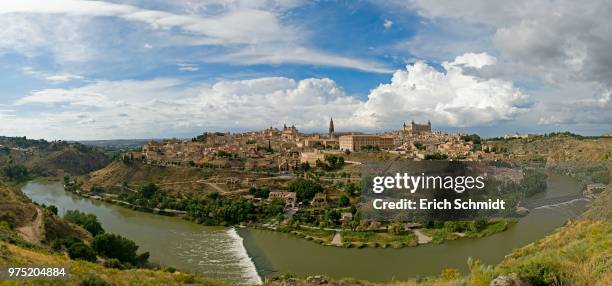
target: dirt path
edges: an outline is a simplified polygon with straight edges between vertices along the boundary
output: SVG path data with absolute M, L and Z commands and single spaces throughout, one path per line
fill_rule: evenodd
M 36 208 L 36 217 L 32 222 L 27 225 L 20 227 L 16 229 L 21 235 L 23 239 L 30 243 L 35 244 L 40 244 L 43 238 L 44 234 L 44 214 L 40 208 Z
M 418 244 L 426 244 L 431 242 L 432 240 L 432 238 L 422 233 L 420 230 L 416 229 L 412 231 L 415 232 L 413 233 L 417 236 Z

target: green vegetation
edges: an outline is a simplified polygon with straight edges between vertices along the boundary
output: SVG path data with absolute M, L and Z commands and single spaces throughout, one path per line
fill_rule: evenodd
M 475 220 L 473 221 L 445 221 L 429 222 L 426 228 L 422 229 L 423 233 L 431 237 L 433 243 L 441 243 L 448 240 L 454 240 L 462 237 L 475 238 L 479 238 L 489 236 L 504 231 L 516 221 L 502 220 L 487 221 L 481 220 Z
M 148 253 L 137 255 L 138 246 L 132 241 L 119 235 L 106 233 L 96 235 L 91 244 L 92 248 L 98 253 L 109 258 L 115 258 L 122 262 L 134 264 L 146 262 L 148 258 Z
M 44 265 L 48 267 L 69 267 L 70 275 L 64 279 L 47 279 L 43 278 L 24 280 L 8 280 L 0 281 L 0 286 L 23 285 L 78 286 L 104 286 L 111 285 L 118 286 L 141 285 L 195 285 L 218 286 L 228 286 L 230 283 L 207 279 L 199 275 L 194 274 L 147 269 L 132 269 L 122 270 L 105 266 L 79 259 L 75 260 L 69 259 L 64 255 L 48 249 L 40 248 L 31 248 L 0 241 L 0 267 L 13 266 Z
M 344 159 L 342 156 L 330 155 L 325 155 L 325 162 L 321 162 L 320 160 L 317 160 L 316 163 L 317 168 L 321 168 L 326 171 L 333 171 L 341 169 L 345 164 Z
M 68 210 L 64 215 L 64 220 L 81 226 L 90 233 L 94 236 L 105 232 L 101 225 L 98 221 L 96 216 L 92 214 L 86 214 L 77 210 Z
M 293 181 L 289 184 L 288 190 L 291 192 L 295 192 L 297 196 L 297 200 L 300 202 L 309 202 L 313 198 L 315 194 L 324 191 L 323 187 L 318 183 L 314 181 L 300 178 Z
M 431 154 L 426 154 L 425 156 L 425 160 L 446 160 L 448 159 L 448 155 L 447 154 L 437 153 L 438 152 Z
M 252 187 L 249 189 L 249 193 L 255 197 L 258 198 L 268 198 L 270 191 L 270 189 L 268 188 L 258 188 Z
M 9 180 L 17 182 L 21 182 L 25 181 L 29 179 L 29 173 L 26 167 L 22 165 L 18 164 L 6 164 L 2 169 L 2 174 Z
M 419 142 L 415 141 L 413 144 L 415 147 L 416 148 L 419 150 L 425 150 L 426 148 L 426 146 Z

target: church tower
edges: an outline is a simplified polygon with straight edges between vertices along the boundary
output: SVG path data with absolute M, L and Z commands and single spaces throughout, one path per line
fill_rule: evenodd
M 334 127 L 333 118 L 330 117 L 329 130 L 329 138 L 332 139 L 334 138 Z

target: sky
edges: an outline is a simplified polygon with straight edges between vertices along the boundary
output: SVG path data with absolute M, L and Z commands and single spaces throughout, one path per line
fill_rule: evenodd
M 585 135 L 599 135 L 612 132 L 612 32 L 608 20 L 612 14 L 612 1 L 532 0 L 503 1 L 473 0 L 429 1 L 414 0 L 398 1 L 206 0 L 141 1 L 21 0 L 0 3 L 0 92 L 0 135 L 69 140 L 189 137 L 209 131 L 253 131 L 273 126 L 294 125 L 302 132 L 325 132 L 332 116 L 337 131 L 379 132 L 399 129 L 404 122 L 431 122 L 433 129 L 451 132 L 476 133 L 489 137 L 513 133 L 539 133 L 567 131 Z

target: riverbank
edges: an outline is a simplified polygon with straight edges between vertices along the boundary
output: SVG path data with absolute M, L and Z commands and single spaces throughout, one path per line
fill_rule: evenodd
M 439 244 L 449 241 L 465 238 L 481 238 L 493 235 L 497 233 L 505 231 L 517 222 L 517 220 L 498 219 L 486 222 L 468 221 L 460 221 L 443 223 L 431 228 L 422 227 L 418 224 L 400 224 L 401 229 L 390 229 L 396 233 L 391 233 L 389 229 L 383 227 L 376 230 L 364 231 L 358 231 L 346 229 L 336 229 L 301 226 L 281 226 L 275 227 L 257 225 L 256 228 L 290 234 L 321 245 L 328 246 L 348 248 L 363 248 L 367 247 L 376 248 L 392 248 L 397 249 L 405 247 L 414 247 L 421 245 L 430 243 Z
M 212 227 L 200 225 L 180 218 L 160 215 L 134 210 L 99 200 L 93 200 L 65 191 L 61 183 L 57 181 L 29 181 L 21 190 L 37 204 L 53 205 L 57 207 L 59 217 L 69 210 L 75 210 L 96 215 L 105 230 L 119 234 L 134 241 L 140 246 L 139 251 L 147 251 L 151 254 L 149 261 L 162 265 L 171 266 L 180 271 L 196 273 L 212 279 L 228 281 L 234 285 L 252 285 L 260 282 L 262 278 L 257 274 L 256 267 L 247 256 L 242 242 L 228 227 Z

